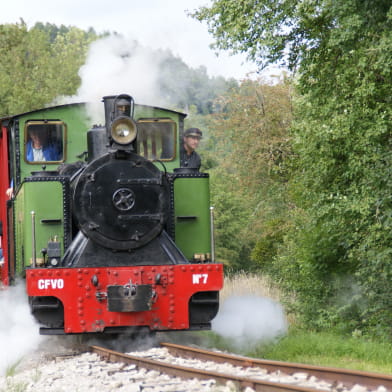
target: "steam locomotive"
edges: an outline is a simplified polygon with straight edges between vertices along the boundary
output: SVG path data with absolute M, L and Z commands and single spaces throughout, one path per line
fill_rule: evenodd
M 213 249 L 208 174 L 192 169 L 180 167 L 179 148 L 184 130 L 185 114 L 157 107 L 136 104 L 130 95 L 103 96 L 104 125 L 89 127 L 88 105 L 84 103 L 55 106 L 0 119 L 1 126 L 0 149 L 0 218 L 3 224 L 3 246 L 4 260 L 0 266 L 0 276 L 3 288 L 20 279 L 24 279 L 32 313 L 40 324 L 40 334 L 128 333 L 144 329 L 151 331 L 208 329 L 219 308 L 219 292 L 223 285 L 223 266 L 213 261 Z M 12 186 L 12 195 L 9 199 L 5 192 Z

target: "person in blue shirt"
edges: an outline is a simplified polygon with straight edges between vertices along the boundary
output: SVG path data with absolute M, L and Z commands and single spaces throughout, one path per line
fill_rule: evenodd
M 41 130 L 32 128 L 29 131 L 29 139 L 26 145 L 26 157 L 27 161 L 33 162 L 54 161 L 58 161 L 62 159 L 62 156 L 57 145 L 48 142 L 48 136 L 45 130 Z

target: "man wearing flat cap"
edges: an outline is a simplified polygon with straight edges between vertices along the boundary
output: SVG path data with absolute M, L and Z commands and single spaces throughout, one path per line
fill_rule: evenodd
M 201 165 L 201 160 L 199 154 L 195 151 L 199 144 L 202 137 L 202 132 L 197 128 L 188 128 L 184 133 L 183 143 L 180 149 L 180 153 L 181 167 L 188 168 L 195 168 L 199 170 Z

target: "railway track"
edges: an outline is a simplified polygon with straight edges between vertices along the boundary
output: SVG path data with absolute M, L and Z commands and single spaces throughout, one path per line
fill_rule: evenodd
M 143 353 L 124 354 L 97 346 L 91 346 L 90 351 L 98 354 L 101 358 L 111 362 L 121 362 L 134 365 L 141 368 L 157 371 L 175 377 L 205 379 L 215 379 L 218 384 L 224 384 L 228 382 L 234 383 L 238 390 L 243 390 L 248 386 L 255 391 L 272 392 L 290 391 L 295 392 L 313 392 L 317 390 L 345 392 L 349 391 L 366 392 L 364 391 L 392 392 L 392 376 L 382 374 L 298 364 L 256 359 L 174 344 L 168 343 L 161 343 L 161 348 Z M 224 371 L 218 368 L 223 365 Z

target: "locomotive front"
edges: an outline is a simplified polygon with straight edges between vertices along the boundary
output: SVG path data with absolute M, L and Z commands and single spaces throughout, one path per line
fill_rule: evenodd
M 223 284 L 223 265 L 210 262 L 196 263 L 185 256 L 175 241 L 177 220 L 198 219 L 193 216 L 175 217 L 176 191 L 175 180 L 185 181 L 203 178 L 203 174 L 185 173 L 179 169 L 170 174 L 156 158 L 157 165 L 141 154 L 137 122 L 133 119 L 134 105 L 132 97 L 124 95 L 104 97 L 105 113 L 105 126 L 94 127 L 88 133 L 88 159 L 86 163 L 65 163 L 59 167 L 58 175 L 64 183 L 64 197 L 69 196 L 69 208 L 64 211 L 64 220 L 72 222 L 69 242 L 62 256 L 53 242 L 48 243 L 46 262 L 41 266 L 33 262 L 26 270 L 27 289 L 33 313 L 42 326 L 41 333 L 48 334 L 97 333 L 117 333 L 133 331 L 145 328 L 155 331 L 166 330 L 207 329 L 218 310 L 219 291 Z M 162 148 L 174 148 L 162 144 Z
M 160 171 L 154 164 L 137 153 L 137 125 L 130 115 L 133 109 L 133 101 L 131 97 L 122 95 L 115 97 L 104 97 L 105 111 L 107 119 L 105 127 L 95 127 L 88 132 L 89 144 L 89 163 L 71 176 L 72 200 L 74 225 L 80 230 L 77 248 L 71 247 L 63 261 L 63 265 L 76 266 L 117 266 L 142 263 L 161 264 L 169 263 L 168 259 L 160 254 L 160 247 L 167 237 L 166 230 L 169 222 L 170 210 L 170 179 L 167 174 Z M 94 258 L 80 251 L 80 241 L 86 246 L 94 249 Z M 72 170 L 72 165 L 62 167 L 61 171 Z M 117 255 L 113 258 L 113 253 L 118 251 Z

